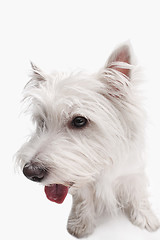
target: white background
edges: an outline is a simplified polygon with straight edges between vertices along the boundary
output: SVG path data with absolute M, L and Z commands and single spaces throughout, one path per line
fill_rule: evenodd
M 28 180 L 21 174 L 14 173 L 13 155 L 25 140 L 31 126 L 28 119 L 19 115 L 21 110 L 20 103 L 22 89 L 29 79 L 28 75 L 30 67 L 29 63 L 30 59 L 43 69 L 48 72 L 54 69 L 71 70 L 78 67 L 87 69 L 91 71 L 97 71 L 105 62 L 111 52 L 117 44 L 130 39 L 139 62 L 143 67 L 146 77 L 144 89 L 147 97 L 146 106 L 149 116 L 147 153 L 148 159 L 147 171 L 150 183 L 151 202 L 156 213 L 160 218 L 160 163 L 159 151 L 160 147 L 160 77 L 159 73 L 160 59 L 160 1 L 136 0 L 132 1 L 116 0 L 105 1 L 97 0 L 56 0 L 25 0 L 6 0 L 0 2 L 0 99 L 0 110 L 1 144 L 0 193 L 1 208 L 0 212 L 1 224 L 0 238 L 4 240 L 13 239 L 19 240 L 48 239 L 68 240 L 75 239 L 66 232 L 66 225 L 72 202 L 71 196 L 68 195 L 65 201 L 61 206 L 47 200 L 42 187 Z M 116 218 L 108 218 L 97 227 L 93 235 L 87 238 L 93 240 L 160 240 L 160 230 L 155 233 L 149 233 L 134 226 L 123 215 Z

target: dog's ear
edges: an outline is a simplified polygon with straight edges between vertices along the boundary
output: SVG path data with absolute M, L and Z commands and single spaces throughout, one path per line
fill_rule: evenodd
M 24 87 L 25 89 L 29 87 L 38 87 L 36 88 L 40 87 L 40 85 L 44 83 L 45 81 L 46 83 L 47 75 L 32 62 L 30 62 L 32 69 L 30 76 L 31 76 L 31 80 L 27 83 L 25 87 Z
M 129 43 L 126 43 L 118 48 L 113 52 L 109 58 L 105 67 L 107 68 L 111 68 L 116 70 L 123 74 L 127 77 L 129 78 L 130 77 L 131 59 L 131 47 Z
M 37 67 L 33 62 L 30 62 L 32 69 L 32 79 L 35 80 L 40 83 L 41 82 L 47 81 L 46 80 L 45 75 L 42 71 L 42 70 Z
M 123 99 L 127 96 L 128 92 L 131 78 L 133 77 L 131 71 L 133 69 L 133 65 L 132 64 L 136 64 L 135 60 L 134 59 L 134 63 L 132 62 L 133 60 L 133 53 L 130 43 L 127 42 L 119 47 L 115 50 L 113 52 L 108 59 L 107 63 L 105 65 L 100 71 L 100 79 L 106 87 L 105 89 L 105 93 L 102 94 L 106 96 L 106 97 L 113 100 L 114 101 L 118 99 Z

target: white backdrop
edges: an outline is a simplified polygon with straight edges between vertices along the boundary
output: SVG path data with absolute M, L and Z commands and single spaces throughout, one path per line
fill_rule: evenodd
M 28 75 L 30 67 L 29 63 L 30 59 L 43 69 L 49 71 L 54 69 L 71 70 L 78 67 L 94 71 L 103 66 L 109 54 L 117 44 L 130 39 L 140 64 L 144 67 L 146 78 L 145 89 L 147 98 L 146 105 L 149 117 L 148 136 L 148 165 L 147 170 L 150 183 L 151 202 L 156 213 L 160 216 L 160 176 L 159 172 L 160 168 L 159 150 L 160 142 L 159 138 L 160 132 L 160 78 L 159 74 L 160 58 L 160 6 L 158 0 L 136 0 L 132 1 L 126 0 L 78 0 L 57 1 L 51 0 L 8 0 L 0 2 L 0 67 L 1 86 L 0 90 L 1 128 L 1 166 L 0 170 L 1 186 L 1 203 L 0 207 L 1 225 L 0 237 L 4 240 L 13 239 L 20 240 L 47 239 L 70 240 L 75 239 L 66 232 L 66 224 L 72 201 L 71 196 L 68 195 L 65 201 L 61 206 L 47 200 L 44 194 L 43 187 L 28 180 L 20 174 L 14 173 L 13 155 L 25 140 L 31 126 L 28 118 L 19 115 L 21 110 L 20 103 L 22 89 L 29 79 Z M 122 215 L 117 218 L 108 218 L 97 227 L 93 235 L 87 238 L 93 240 L 160 240 L 160 230 L 155 233 L 149 233 L 134 226 Z

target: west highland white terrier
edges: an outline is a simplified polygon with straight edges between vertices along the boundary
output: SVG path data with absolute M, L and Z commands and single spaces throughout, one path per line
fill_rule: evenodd
M 25 143 L 17 153 L 17 161 L 26 177 L 35 182 L 40 182 L 45 186 L 44 190 L 48 199 L 59 204 L 63 202 L 68 192 L 73 195 L 73 206 L 68 221 L 67 229 L 69 233 L 79 238 L 86 236 L 92 233 L 96 224 L 96 219 L 104 213 L 115 215 L 122 209 L 128 216 L 132 223 L 149 231 L 154 231 L 158 229 L 160 225 L 158 220 L 152 211 L 148 200 L 147 185 L 147 180 L 145 172 L 144 145 L 144 137 L 145 115 L 140 103 L 141 99 L 139 92 L 139 83 L 141 80 L 137 66 L 134 62 L 133 55 L 130 44 L 124 44 L 118 48 L 112 53 L 104 67 L 94 74 L 89 74 L 81 72 L 68 74 L 55 72 L 50 75 L 43 72 L 32 63 L 32 75 L 31 79 L 25 88 L 24 95 L 25 101 L 29 102 L 29 107 L 33 121 L 36 125 L 36 129 L 29 141 Z

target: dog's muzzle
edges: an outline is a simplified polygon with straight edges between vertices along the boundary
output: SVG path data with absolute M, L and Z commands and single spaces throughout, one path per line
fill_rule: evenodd
M 41 182 L 47 174 L 47 170 L 38 163 L 30 163 L 32 162 L 25 164 L 24 168 L 23 169 L 23 174 L 29 179 L 36 182 Z

